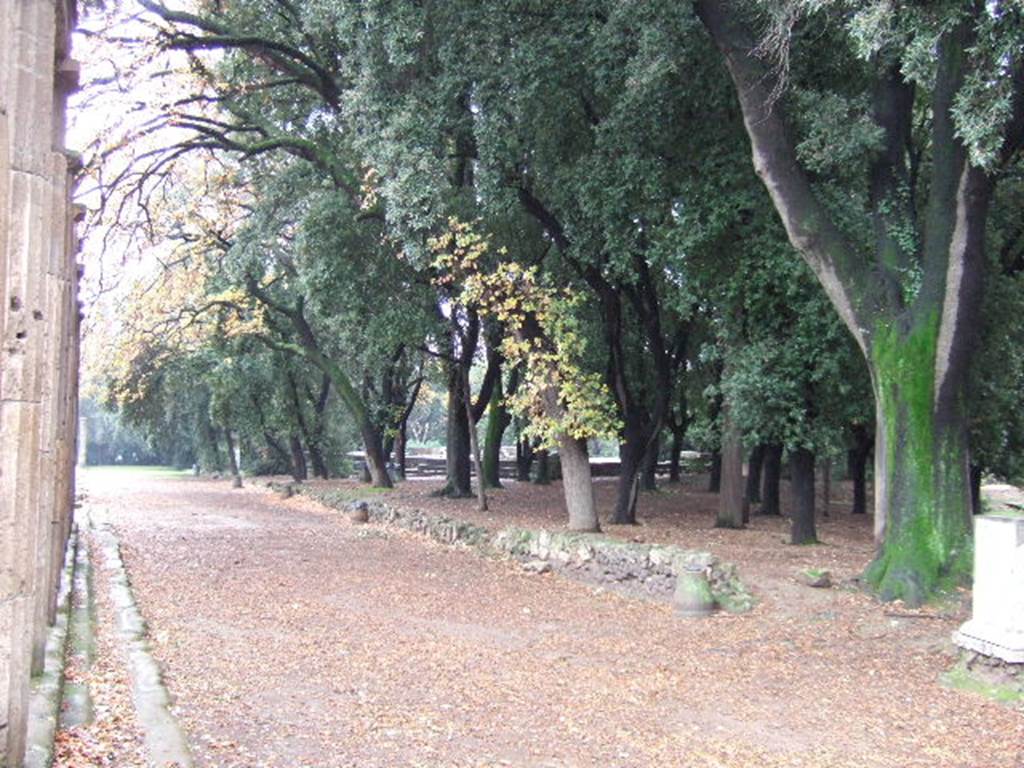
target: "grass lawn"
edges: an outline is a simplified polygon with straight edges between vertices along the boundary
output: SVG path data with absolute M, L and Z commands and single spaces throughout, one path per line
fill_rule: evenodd
M 165 477 L 183 477 L 192 475 L 191 469 L 180 470 L 173 467 L 163 466 L 137 465 L 100 465 L 96 466 L 88 465 L 84 467 L 79 466 L 77 471 L 96 476 L 105 475 L 151 475 Z

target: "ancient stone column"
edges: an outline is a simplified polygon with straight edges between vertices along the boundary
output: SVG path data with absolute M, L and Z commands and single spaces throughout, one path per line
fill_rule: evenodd
M 34 661 L 41 662 L 51 592 L 55 587 L 53 560 L 61 555 L 66 538 L 67 493 L 62 484 L 66 474 L 60 446 L 66 418 L 69 377 L 77 377 L 77 366 L 68 356 L 71 329 L 66 315 L 77 299 L 77 272 L 69 261 L 67 229 L 69 180 L 67 159 L 63 153 L 64 86 L 55 63 L 66 59 L 75 6 L 70 0 L 3 0 L 0 4 L 0 766 L 14 768 L 22 764 L 30 675 Z
M 44 396 L 44 435 L 42 443 L 44 465 L 49 471 L 52 483 L 44 482 L 43 516 L 49 544 L 44 562 L 45 600 L 41 600 L 32 669 L 37 672 L 36 659 L 41 666 L 47 630 L 55 619 L 59 584 L 70 527 L 71 506 L 68 502 L 68 485 L 73 479 L 73 464 L 68 462 L 67 443 L 74 438 L 67 414 L 68 396 L 77 377 L 77 355 L 72 356 L 71 333 L 77 334 L 77 321 L 72 326 L 72 318 L 77 318 L 77 245 L 71 201 L 75 175 L 81 166 L 78 155 L 63 150 L 67 96 L 79 87 L 79 65 L 68 57 L 67 41 L 59 34 L 56 39 L 58 62 L 54 76 L 54 103 L 53 146 L 60 149 L 52 153 L 53 203 L 51 219 L 51 259 L 46 273 L 50 310 L 46 319 L 48 334 L 47 359 L 45 365 L 47 390 Z

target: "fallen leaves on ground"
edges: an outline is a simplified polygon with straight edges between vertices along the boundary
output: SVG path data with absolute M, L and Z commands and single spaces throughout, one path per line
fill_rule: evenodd
M 836 507 L 819 531 L 825 546 L 793 547 L 784 544 L 785 521 L 756 519 L 748 531 L 713 530 L 713 497 L 686 485 L 642 498 L 642 527 L 610 528 L 612 535 L 705 548 L 734 563 L 762 600 L 751 614 L 694 621 L 678 618 L 667 603 L 637 599 L 556 575 L 538 578 L 511 564 L 395 529 L 369 538 L 345 518 L 299 497 L 285 502 L 254 488 L 234 492 L 227 481 L 138 479 L 132 486 L 89 486 L 91 508 L 114 523 L 122 539 L 125 561 L 179 717 L 189 734 L 198 765 L 222 768 L 452 766 L 823 766 L 839 768 L 1020 768 L 1024 713 L 942 686 L 936 680 L 954 657 L 948 637 L 958 617 L 923 620 L 885 616 L 886 607 L 853 588 L 813 590 L 796 583 L 795 574 L 809 567 L 829 569 L 840 583 L 858 574 L 871 553 L 870 521 L 854 519 Z M 491 512 L 475 513 L 474 502 L 431 499 L 428 483 L 408 483 L 388 501 L 441 511 L 489 525 L 561 525 L 560 487 L 515 486 L 491 495 Z M 598 483 L 599 505 L 610 508 L 611 483 Z

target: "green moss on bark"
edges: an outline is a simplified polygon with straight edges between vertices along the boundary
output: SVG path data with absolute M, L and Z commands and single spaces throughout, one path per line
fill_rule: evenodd
M 886 437 L 888 513 L 885 538 L 878 555 L 865 576 L 884 600 L 901 599 L 915 606 L 969 575 L 971 562 L 970 530 L 964 505 L 966 482 L 965 437 L 958 425 L 946 423 L 940 430 L 935 417 L 935 365 L 940 317 L 935 312 L 904 334 L 892 323 L 878 328 L 873 342 L 872 351 L 881 416 Z

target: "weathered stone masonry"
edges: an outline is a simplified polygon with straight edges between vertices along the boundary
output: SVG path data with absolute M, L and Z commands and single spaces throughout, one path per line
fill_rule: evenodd
M 0 710 L 0 767 L 17 768 L 23 760 L 30 677 L 41 669 L 47 626 L 53 621 L 59 574 L 70 527 L 73 502 L 79 327 L 77 245 L 70 191 L 79 160 L 64 148 L 66 99 L 78 85 L 77 66 L 70 56 L 70 32 L 75 22 L 76 0 L 0 0 L 0 315 Z

